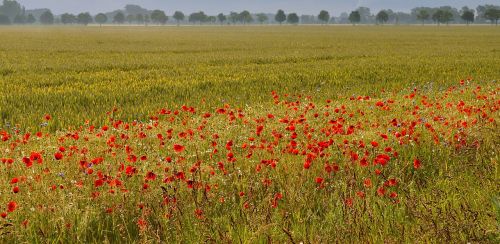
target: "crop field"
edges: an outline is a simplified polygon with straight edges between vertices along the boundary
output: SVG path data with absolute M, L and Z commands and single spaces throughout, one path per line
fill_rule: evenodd
M 500 241 L 500 183 L 498 170 L 500 135 L 498 126 L 500 103 L 500 29 L 492 26 L 262 26 L 217 27 L 199 26 L 168 27 L 1 27 L 0 35 L 0 242 L 154 243 L 161 242 L 257 243 L 436 242 L 473 242 L 496 243 Z

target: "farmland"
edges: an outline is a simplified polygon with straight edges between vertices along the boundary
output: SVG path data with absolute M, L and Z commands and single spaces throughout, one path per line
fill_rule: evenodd
M 2 28 L 0 38 L 0 80 L 1 84 L 0 121 L 30 127 L 37 126 L 39 118 L 48 112 L 58 119 L 50 126 L 53 130 L 79 124 L 86 119 L 102 123 L 106 112 L 115 105 L 126 111 L 126 119 L 145 119 L 150 112 L 167 103 L 180 105 L 199 104 L 203 99 L 208 106 L 230 103 L 236 106 L 259 104 L 266 101 L 270 91 L 316 93 L 314 97 L 319 100 L 338 96 L 365 93 L 373 94 L 381 88 L 400 89 L 432 82 L 445 85 L 470 76 L 478 80 L 497 80 L 500 45 L 498 41 L 500 30 L 488 26 L 471 28 L 461 27 L 439 28 L 433 26 L 421 27 L 361 26 L 354 28 L 349 26 L 335 27 L 256 27 L 225 28 L 210 27 L 162 28 L 76 28 Z
M 139 241 L 144 242 L 313 242 L 497 242 L 499 238 L 500 204 L 498 166 L 500 137 L 498 130 L 500 59 L 500 29 L 490 26 L 250 26 L 228 27 L 185 26 L 178 27 L 1 27 L 0 32 L 0 186 L 1 233 L 6 240 L 26 242 L 103 242 Z

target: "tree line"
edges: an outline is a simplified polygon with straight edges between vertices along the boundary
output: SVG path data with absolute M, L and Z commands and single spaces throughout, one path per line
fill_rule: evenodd
M 490 5 L 478 5 L 475 10 L 465 6 L 460 10 L 447 6 L 435 8 L 421 7 L 412 9 L 410 13 L 392 11 L 391 9 L 381 10 L 375 14 L 371 13 L 369 8 L 361 7 L 348 13 L 343 13 L 336 17 L 330 15 L 328 11 L 322 10 L 316 15 L 299 15 L 295 13 L 287 13 L 280 9 L 275 14 L 251 13 L 245 10 L 240 12 L 221 13 L 213 16 L 206 14 L 202 11 L 192 13 L 187 15 L 180 11 L 175 11 L 170 17 L 162 10 L 148 10 L 136 5 L 128 5 L 122 10 L 118 10 L 108 13 L 99 13 L 94 16 L 87 12 L 76 14 L 66 13 L 56 16 L 48 9 L 28 11 L 15 0 L 4 0 L 0 8 L 0 25 L 19 24 L 33 24 L 37 23 L 45 25 L 60 24 L 66 25 L 73 24 L 87 25 L 93 22 L 100 25 L 107 24 L 137 24 L 146 25 L 151 24 L 164 25 L 170 22 L 179 25 L 184 23 L 197 24 L 226 24 L 275 23 L 281 25 L 285 23 L 295 25 L 300 23 L 305 24 L 345 24 L 349 23 L 355 25 L 360 23 L 369 24 L 384 24 L 391 23 L 395 24 L 428 23 L 442 24 L 457 23 L 464 23 L 468 25 L 475 22 L 497 24 L 500 17 L 500 6 Z

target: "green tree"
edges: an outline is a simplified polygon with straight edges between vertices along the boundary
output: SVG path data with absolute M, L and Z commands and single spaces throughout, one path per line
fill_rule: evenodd
M 349 16 L 348 18 L 350 22 L 354 25 L 357 23 L 359 23 L 361 21 L 361 17 L 359 11 L 352 11 Z
M 0 6 L 0 14 L 7 16 L 9 18 L 9 22 L 15 18 L 15 16 L 22 14 L 22 8 L 20 4 L 16 1 L 10 0 L 3 0 L 3 5 Z
M 50 10 L 46 10 L 40 17 L 40 22 L 45 25 L 52 25 L 54 22 L 54 17 Z
M 132 24 L 135 20 L 136 22 L 136 16 L 132 14 L 128 14 L 126 17 L 126 19 L 129 25 L 130 24 Z
M 68 24 L 71 24 L 76 23 L 77 19 L 78 18 L 74 15 L 69 13 L 65 13 L 61 15 L 61 23 L 66 24 L 64 25 Z
M 137 23 L 139 24 L 143 24 L 144 22 L 144 15 L 139 13 L 139 15 L 138 13 L 135 17 Z
M 125 22 L 125 16 L 122 12 L 118 12 L 113 18 L 113 23 L 122 24 Z
M 371 16 L 371 12 L 370 8 L 366 7 L 359 7 L 355 10 L 359 13 L 360 17 L 360 22 L 366 23 L 370 21 L 372 14 Z
M 213 24 L 217 22 L 217 17 L 215 16 L 208 16 L 207 18 L 207 22 L 211 23 L 212 24 Z
M 244 10 L 246 11 L 242 11 L 239 15 L 239 20 L 244 24 L 250 23 L 253 22 L 253 18 L 250 13 L 251 12 Z
M 13 22 L 16 24 L 25 24 L 26 22 L 26 16 L 22 14 L 18 14 L 20 15 L 16 15 Z
M 11 23 L 11 22 L 8 16 L 3 14 L 0 14 L 0 25 L 10 25 Z
M 439 9 L 432 15 L 432 18 L 438 25 L 442 23 L 446 23 L 447 25 L 452 19 L 453 21 L 453 14 L 447 10 Z
M 260 13 L 256 15 L 257 19 L 260 24 L 262 24 L 267 21 L 268 21 L 268 17 L 267 15 L 263 13 Z
M 321 10 L 318 16 L 318 19 L 324 23 L 326 24 L 328 23 L 330 19 L 330 15 L 328 11 L 324 10 Z
M 423 9 L 419 10 L 416 16 L 417 20 L 418 20 L 422 21 L 422 25 L 424 25 L 425 21 L 429 19 L 430 18 L 430 14 L 427 10 Z
M 223 13 L 219 13 L 217 16 L 217 18 L 221 25 L 227 20 L 227 18 Z
M 36 22 L 36 18 L 31 14 L 28 14 L 27 18 L 26 16 L 26 23 L 29 24 L 34 24 Z
M 156 24 L 159 24 L 164 25 L 168 21 L 168 17 L 166 15 L 164 11 L 160 10 L 154 10 L 151 14 L 151 21 Z
M 173 17 L 176 21 L 178 26 L 180 23 L 181 20 L 182 22 L 185 18 L 185 17 L 184 13 L 180 11 L 176 11 L 173 16 Z
M 239 14 L 235 12 L 230 12 L 229 16 L 229 20 L 234 24 L 239 21 Z
M 490 7 L 486 9 L 484 13 L 484 18 L 491 21 L 492 24 L 495 23 L 495 25 L 498 25 L 498 21 L 500 18 L 500 8 L 498 8 Z
M 275 16 L 275 21 L 279 22 L 281 26 L 282 22 L 286 21 L 287 17 L 284 11 L 280 9 L 281 10 L 278 10 L 276 15 Z
M 468 25 L 473 22 L 475 17 L 474 10 L 470 9 L 467 7 L 463 7 L 461 11 L 461 16 L 460 16 L 466 23 Z
M 77 23 L 81 24 L 86 26 L 87 25 L 93 21 L 93 19 L 91 15 L 87 12 L 83 13 L 78 14 L 77 19 Z
M 108 17 L 104 14 L 102 13 L 100 13 L 95 16 L 95 21 L 101 26 L 108 21 Z
M 295 13 L 290 13 L 287 17 L 287 22 L 291 24 L 295 24 L 294 25 L 298 24 L 299 20 L 299 16 Z
M 376 15 L 376 21 L 379 23 L 384 24 L 388 21 L 389 17 L 389 16 L 386 11 L 382 10 Z
M 189 22 L 193 22 L 194 23 L 199 22 L 200 24 L 207 21 L 208 16 L 202 11 L 198 12 L 196 12 L 191 14 L 188 19 Z

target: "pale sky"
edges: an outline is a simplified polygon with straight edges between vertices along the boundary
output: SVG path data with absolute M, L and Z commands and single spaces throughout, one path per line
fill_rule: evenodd
M 465 6 L 473 8 L 480 4 L 489 4 L 500 5 L 500 0 L 17 0 L 28 9 L 43 8 L 49 8 L 56 14 L 60 14 L 66 12 L 74 13 L 87 12 L 94 14 L 101 12 L 107 12 L 118 9 L 122 9 L 126 4 L 136 4 L 148 9 L 160 9 L 165 11 L 169 15 L 178 10 L 188 13 L 202 10 L 208 14 L 227 13 L 231 11 L 237 11 L 248 10 L 253 13 L 259 12 L 274 13 L 279 9 L 283 9 L 287 12 L 296 12 L 299 14 L 317 14 L 320 10 L 325 9 L 334 15 L 338 15 L 342 12 L 348 12 L 360 6 L 365 6 L 370 8 L 373 12 L 382 9 L 390 9 L 403 11 L 407 11 L 414 7 L 425 6 L 434 7 L 448 5 L 458 8 Z

